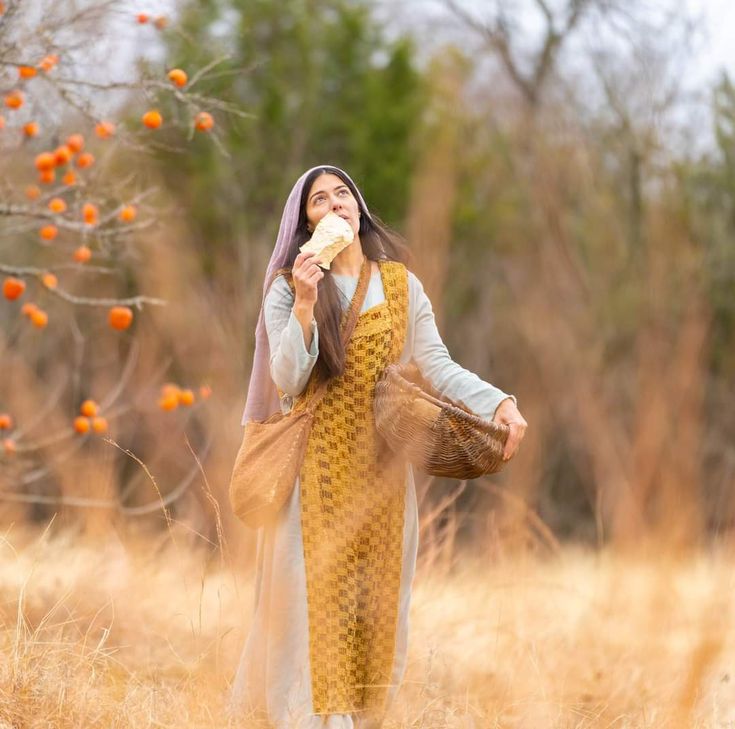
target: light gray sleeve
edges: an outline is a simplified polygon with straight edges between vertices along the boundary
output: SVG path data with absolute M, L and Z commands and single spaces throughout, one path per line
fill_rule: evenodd
M 307 351 L 301 326 L 293 311 L 294 296 L 284 276 L 278 276 L 273 282 L 264 302 L 264 315 L 270 350 L 270 372 L 274 382 L 286 394 L 296 397 L 303 392 L 318 356 L 318 332 L 316 320 L 312 319 L 312 340 L 310 349 Z
M 412 358 L 425 379 L 444 396 L 463 404 L 480 417 L 491 420 L 499 404 L 509 397 L 516 403 L 515 396 L 509 395 L 453 361 L 438 331 L 431 303 L 420 281 L 413 273 L 409 271 L 409 314 L 412 318 L 413 339 Z

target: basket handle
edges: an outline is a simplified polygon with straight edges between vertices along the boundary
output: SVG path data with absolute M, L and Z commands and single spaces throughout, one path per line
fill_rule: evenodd
M 404 371 L 415 372 L 421 380 L 425 380 L 415 364 L 403 365 L 395 364 L 390 366 L 397 376 L 401 378 L 415 395 L 441 408 L 451 407 L 461 411 L 468 416 L 476 426 L 489 433 L 500 433 L 505 434 L 506 438 L 510 431 L 509 426 L 501 424 L 482 418 L 463 405 L 445 396 L 441 400 L 405 376 Z M 426 384 L 427 388 L 432 386 Z

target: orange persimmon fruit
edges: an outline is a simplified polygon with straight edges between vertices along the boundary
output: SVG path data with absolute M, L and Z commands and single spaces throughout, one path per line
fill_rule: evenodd
M 123 306 L 113 306 L 108 313 L 108 324 L 114 329 L 122 331 L 128 328 L 132 322 L 133 318 L 133 312 L 129 307 Z
M 51 71 L 58 63 L 59 59 L 58 55 L 54 54 L 50 54 L 45 57 L 39 62 L 39 66 L 43 71 L 47 73 Z
M 182 390 L 178 394 L 178 401 L 180 405 L 189 406 L 193 404 L 195 399 L 194 393 L 191 389 L 187 388 Z
M 55 274 L 48 272 L 42 274 L 41 279 L 43 285 L 50 289 L 56 288 L 58 284 L 58 280 Z
M 52 241 L 57 237 L 58 233 L 58 228 L 55 226 L 50 224 L 44 226 L 39 230 L 39 234 L 42 239 L 48 241 Z
M 40 309 L 36 308 L 30 313 L 30 317 L 32 324 L 38 328 L 43 328 L 47 325 L 48 319 L 47 313 Z
M 166 395 L 161 396 L 158 401 L 158 405 L 162 410 L 169 411 L 173 410 L 177 408 L 179 404 L 178 396 L 174 393 Z
M 85 416 L 92 417 L 96 416 L 98 411 L 98 406 L 96 402 L 92 399 L 87 399 L 81 403 L 80 408 L 80 413 Z
M 121 210 L 118 217 L 121 221 L 126 222 L 130 222 L 134 221 L 137 215 L 137 210 L 135 206 L 131 205 L 125 205 Z
M 145 126 L 151 129 L 156 129 L 160 127 L 163 121 L 163 117 L 159 111 L 154 109 L 146 112 L 142 117 L 142 121 Z
M 55 213 L 64 213 L 67 209 L 67 204 L 63 199 L 58 197 L 54 197 L 49 201 L 48 206 L 51 211 Z
M 34 162 L 36 169 L 42 172 L 49 170 L 53 170 L 56 165 L 55 154 L 48 152 L 42 152 L 36 156 Z
M 26 285 L 24 280 L 14 277 L 7 277 L 3 283 L 3 294 L 6 299 L 10 300 L 14 300 L 20 297 L 25 290 Z
M 174 68 L 169 71 L 167 75 L 169 80 L 175 85 L 179 87 L 185 86 L 188 81 L 188 77 L 185 71 L 179 68 Z
M 95 132 L 97 136 L 101 139 L 107 139 L 114 136 L 116 129 L 116 125 L 110 121 L 105 120 L 98 122 L 95 126 Z
M 207 112 L 203 111 L 197 114 L 195 118 L 195 127 L 198 131 L 207 132 L 213 128 L 214 124 L 214 120 L 211 114 Z
M 75 153 L 80 153 L 84 146 L 84 138 L 82 134 L 78 133 L 74 133 L 69 136 L 66 140 L 66 145 Z
M 24 97 L 21 91 L 17 90 L 13 90 L 7 94 L 4 99 L 5 106 L 10 109 L 16 110 L 22 107 L 24 103 Z
M 89 152 L 84 152 L 79 154 L 75 162 L 76 166 L 80 169 L 84 169 L 89 167 L 93 165 L 95 161 L 94 155 Z
M 97 206 L 92 203 L 88 203 L 83 204 L 82 210 L 82 214 L 84 222 L 88 225 L 96 225 L 98 221 L 98 216 L 99 212 Z
M 53 154 L 56 166 L 62 166 L 70 162 L 73 156 L 73 153 L 71 149 L 68 145 L 64 144 L 57 147 Z
M 80 246 L 74 251 L 73 256 L 74 261 L 81 263 L 84 263 L 90 260 L 92 254 L 90 248 L 85 245 Z

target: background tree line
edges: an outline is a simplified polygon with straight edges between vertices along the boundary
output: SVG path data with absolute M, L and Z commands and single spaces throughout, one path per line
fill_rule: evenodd
M 212 398 L 219 409 L 196 427 L 217 433 L 208 475 L 222 497 L 237 444 L 263 276 L 287 192 L 302 170 L 323 161 L 345 167 L 361 187 L 373 212 L 404 235 L 415 254 L 414 269 L 428 289 L 443 336 L 455 361 L 515 395 L 531 426 L 521 456 L 501 478 L 473 485 L 424 484 L 421 497 L 435 502 L 448 494 L 447 521 L 460 520 L 469 539 L 515 536 L 521 543 L 542 544 L 534 511 L 558 535 L 591 541 L 634 540 L 651 533 L 684 544 L 729 530 L 734 513 L 734 313 L 735 88 L 725 73 L 711 88 L 686 89 L 681 70 L 696 57 L 697 27 L 672 4 L 661 2 L 654 12 L 626 0 L 476 4 L 445 0 L 398 11 L 358 0 L 289 0 L 283 3 L 207 0 L 180 4 L 176 25 L 159 34 L 171 64 L 182 68 L 218 66 L 201 85 L 201 92 L 239 106 L 246 114 L 217 119 L 216 146 L 196 138 L 186 156 L 170 150 L 181 131 L 164 129 L 147 151 L 152 161 L 145 169 L 177 215 L 157 237 L 149 236 L 149 264 L 130 273 L 137 286 L 161 289 L 177 308 L 151 314 L 150 326 L 140 332 L 149 368 L 165 354 L 177 375 L 205 374 L 218 383 Z M 164 436 L 142 429 L 134 441 L 143 462 L 157 464 Z M 212 529 L 212 521 L 197 499 L 177 508 Z M 140 64 L 156 72 L 155 55 Z

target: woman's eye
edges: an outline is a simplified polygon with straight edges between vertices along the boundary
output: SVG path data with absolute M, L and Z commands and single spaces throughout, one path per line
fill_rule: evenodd
M 339 191 L 339 193 L 340 195 L 347 194 L 348 191 L 345 189 L 343 189 Z

